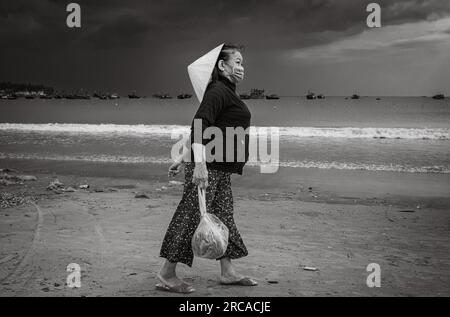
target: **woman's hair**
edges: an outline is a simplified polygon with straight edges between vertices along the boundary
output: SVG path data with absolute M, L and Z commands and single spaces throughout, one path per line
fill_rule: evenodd
M 221 60 L 228 61 L 230 58 L 231 54 L 233 54 L 237 51 L 242 53 L 244 49 L 243 45 L 227 44 L 227 43 L 223 45 L 223 46 L 217 60 L 211 76 L 211 82 L 214 82 L 218 80 L 220 76 L 222 76 L 220 71 L 218 67 L 218 62 Z

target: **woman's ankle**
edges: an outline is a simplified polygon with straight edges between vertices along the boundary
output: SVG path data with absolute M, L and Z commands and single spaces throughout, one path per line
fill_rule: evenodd
M 222 258 L 221 260 L 220 258 L 221 270 L 221 274 L 222 276 L 227 275 L 233 275 L 235 272 L 234 268 L 231 262 L 231 259 L 227 258 Z
M 177 263 L 172 263 L 167 261 L 167 262 L 163 263 L 165 264 L 161 267 L 160 272 L 161 276 L 166 278 L 175 277 L 176 277 L 176 267 Z

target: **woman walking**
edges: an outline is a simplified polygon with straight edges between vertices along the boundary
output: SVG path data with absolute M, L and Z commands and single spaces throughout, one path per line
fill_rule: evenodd
M 251 114 L 244 102 L 240 99 L 236 92 L 236 85 L 244 79 L 243 59 L 240 47 L 232 45 L 223 44 L 201 58 L 213 58 L 210 81 L 205 91 L 195 90 L 201 103 L 194 117 L 191 129 L 191 151 L 187 152 L 191 157 L 190 162 L 184 157 L 174 163 L 169 169 L 169 174 L 178 174 L 183 163 L 185 167 L 185 181 L 183 195 L 170 223 L 161 246 L 160 256 L 166 259 L 160 271 L 157 276 L 160 282 L 157 287 L 164 290 L 182 293 L 189 293 L 195 291 L 194 287 L 178 278 L 176 274 L 177 263 L 183 263 L 191 267 L 194 257 L 191 245 L 191 239 L 200 221 L 200 216 L 197 187 L 206 188 L 206 203 L 208 212 L 217 216 L 229 229 L 229 239 L 227 249 L 224 255 L 220 258 L 221 272 L 220 283 L 230 285 L 255 286 L 257 282 L 236 272 L 231 261 L 248 255 L 247 249 L 236 226 L 233 215 L 233 199 L 231 187 L 231 173 L 242 174 L 243 168 L 248 159 L 249 138 L 247 129 L 250 125 Z M 217 128 L 222 132 L 223 156 L 216 158 L 206 157 L 205 147 L 211 140 L 203 137 L 203 132 L 208 128 Z M 234 151 L 233 159 L 226 153 L 227 131 L 230 128 L 241 128 L 246 131 L 244 138 L 236 140 L 236 136 L 232 136 L 234 143 Z M 196 119 L 201 120 L 201 139 L 196 138 L 195 123 Z M 236 153 L 243 149 L 245 155 L 245 159 L 238 159 Z

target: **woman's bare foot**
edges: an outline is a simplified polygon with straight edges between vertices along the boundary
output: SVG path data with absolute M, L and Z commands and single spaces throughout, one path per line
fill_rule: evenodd
M 226 272 L 222 272 L 220 279 L 222 283 L 229 283 L 241 280 L 244 276 L 235 272 L 234 269 L 233 269 Z
M 183 283 L 185 283 L 175 275 L 172 275 L 164 274 L 160 272 L 157 276 L 164 284 L 166 284 L 171 287 L 174 287 Z
M 183 281 L 177 277 L 176 272 L 176 267 L 177 263 L 173 263 L 166 261 L 157 275 L 158 278 L 164 283 L 171 287 L 174 287 L 183 284 L 188 284 Z
M 221 261 L 221 272 L 220 283 L 223 284 L 230 284 L 246 286 L 253 286 L 258 285 L 256 281 L 248 277 L 244 277 L 244 276 L 236 272 L 229 258 L 222 258 Z

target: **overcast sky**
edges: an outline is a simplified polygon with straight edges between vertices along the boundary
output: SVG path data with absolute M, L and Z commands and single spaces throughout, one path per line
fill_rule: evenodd
M 0 0 L 0 81 L 28 82 L 41 83 L 68 90 L 82 88 L 92 91 L 96 89 L 124 94 L 136 90 L 139 94 L 192 92 L 186 69 L 187 65 L 203 54 L 223 42 L 231 42 L 245 45 L 244 62 L 247 77 L 239 89 L 242 93 L 253 87 L 265 88 L 267 92 L 285 95 L 304 95 L 308 89 L 329 95 L 348 95 L 356 92 L 363 95 L 428 95 L 440 92 L 450 94 L 450 0 L 412 0 L 378 1 L 382 8 L 382 28 L 370 30 L 366 25 L 366 5 L 374 0 L 279 0 L 275 1 L 251 0 L 166 0 L 162 1 L 102 0 L 74 1 L 81 5 L 81 29 L 71 29 L 66 26 L 66 6 L 70 1 L 52 0 Z

